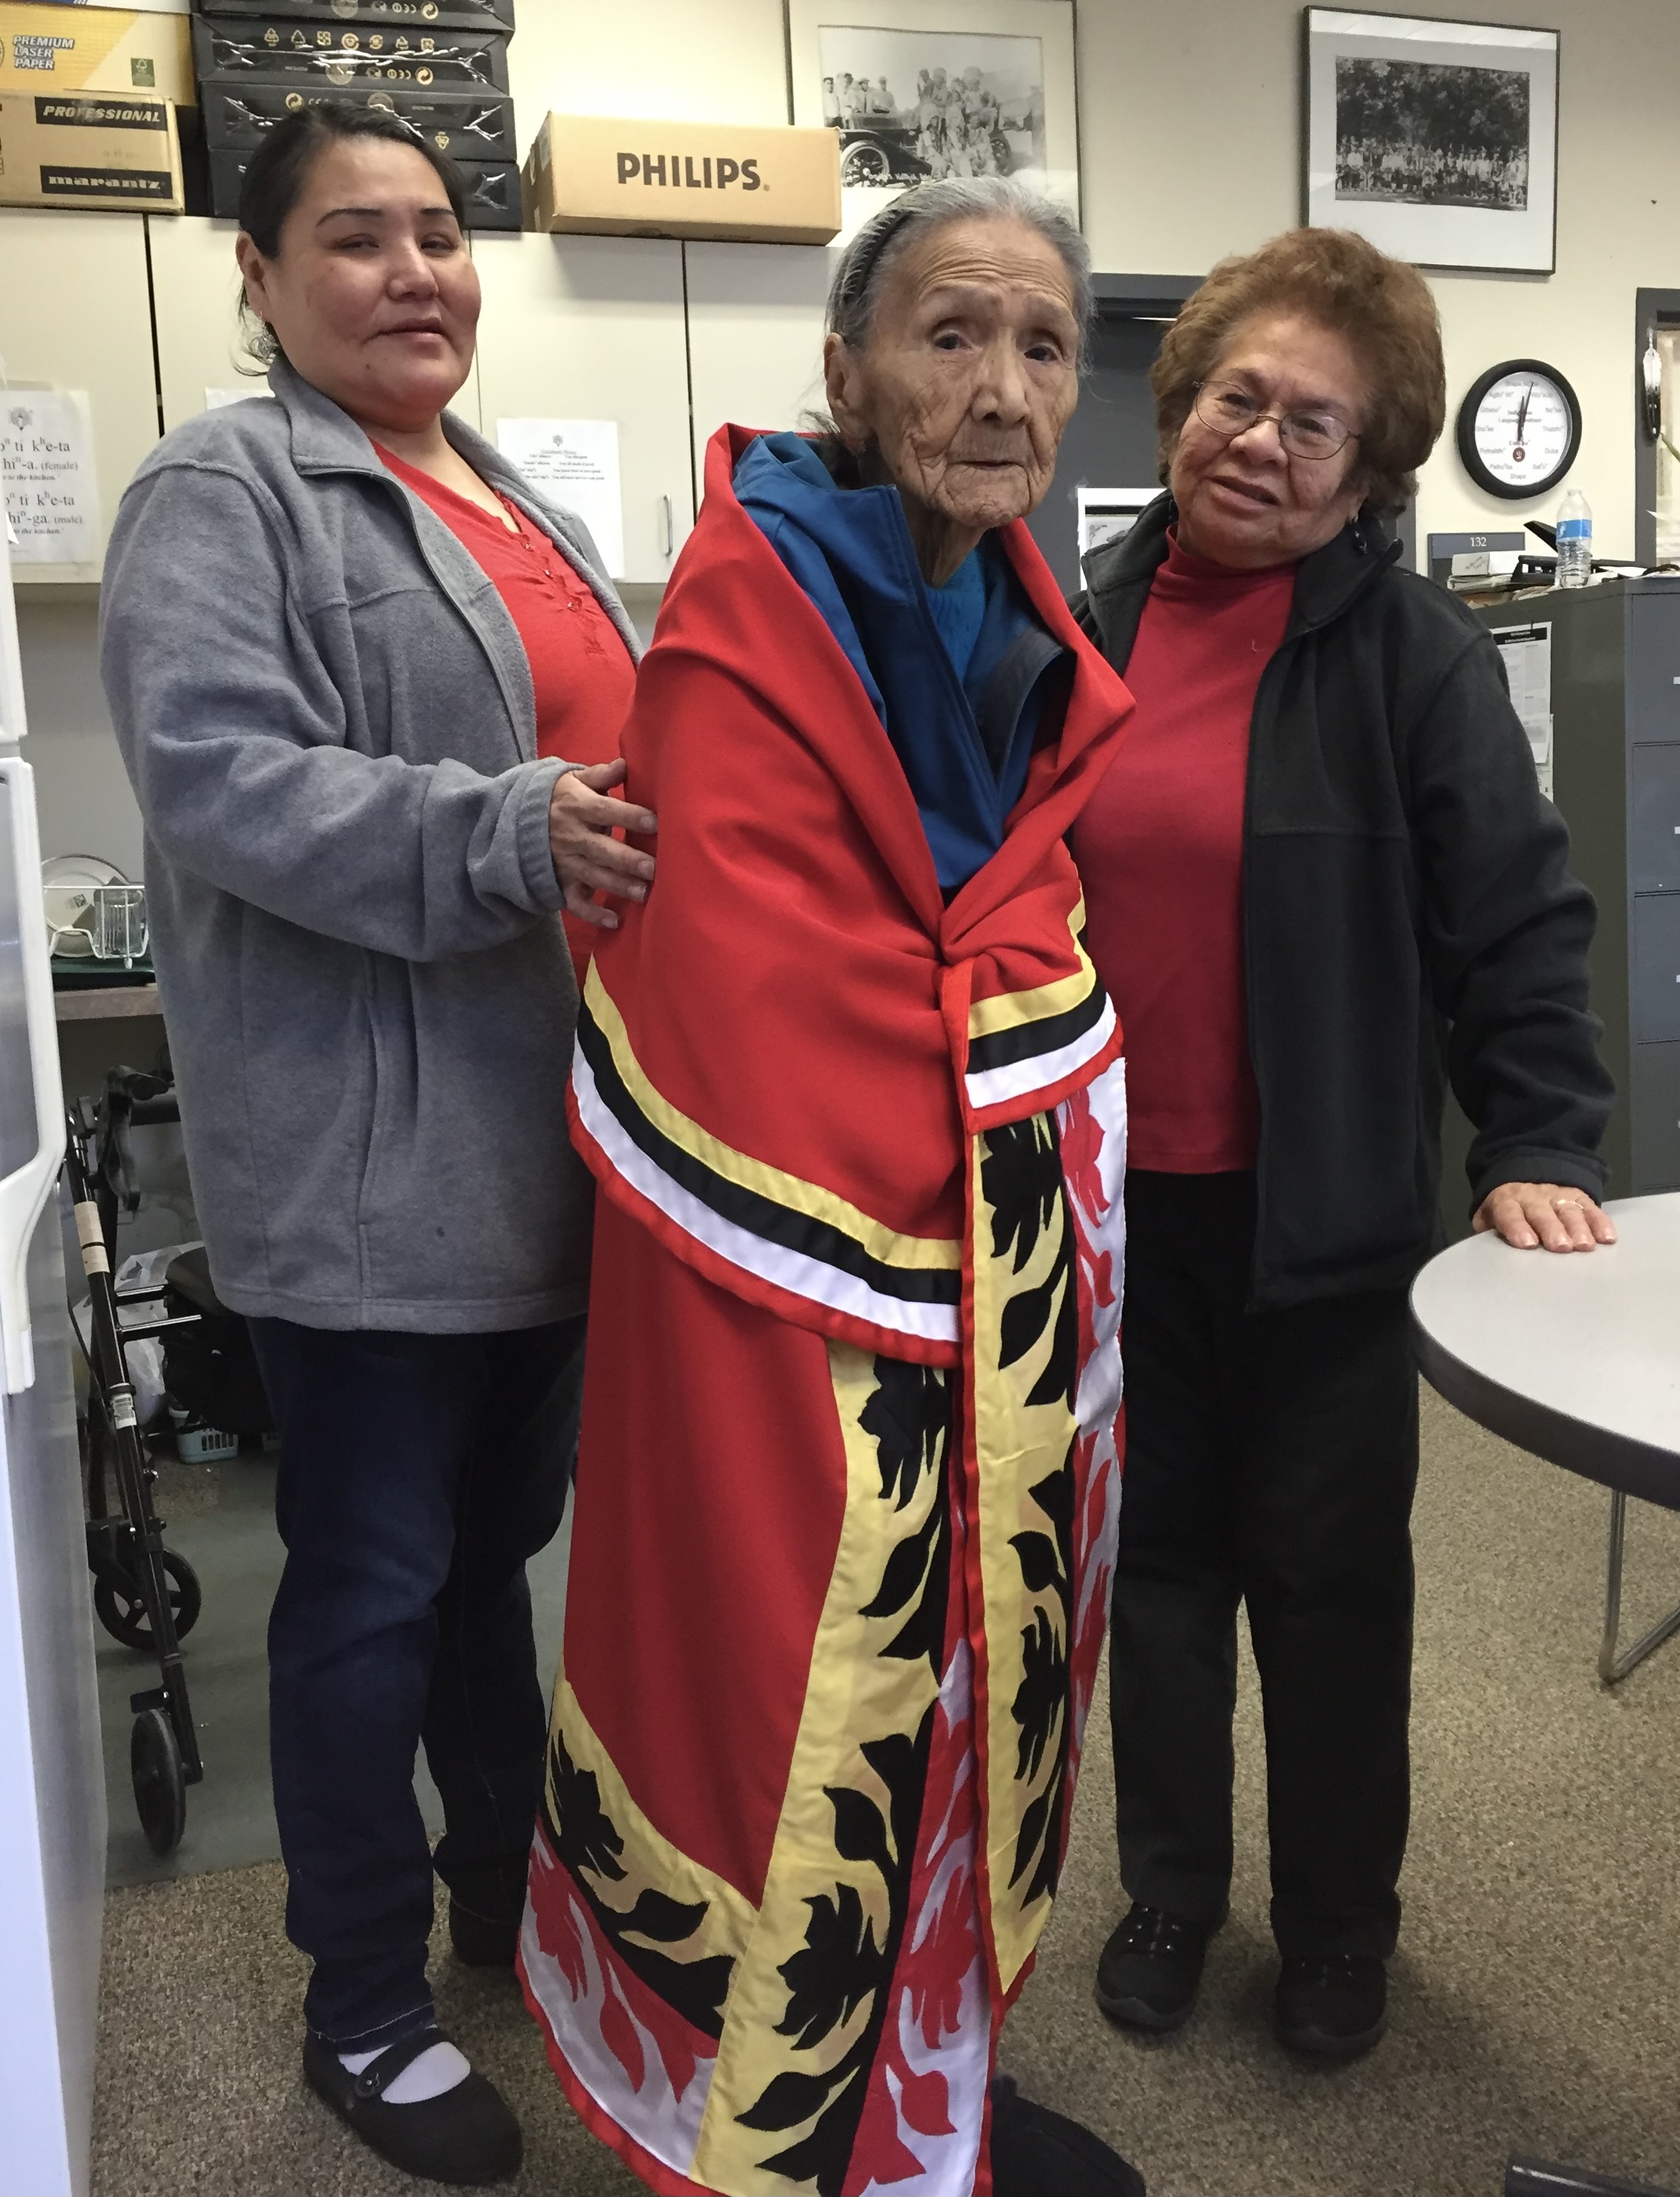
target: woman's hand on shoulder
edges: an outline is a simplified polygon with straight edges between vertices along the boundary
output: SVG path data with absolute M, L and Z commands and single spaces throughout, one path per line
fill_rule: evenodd
M 620 832 L 642 837 L 657 833 L 658 821 L 652 812 L 611 797 L 611 789 L 623 784 L 628 768 L 622 759 L 607 764 L 565 771 L 555 781 L 550 803 L 548 823 L 551 855 L 569 913 L 605 929 L 618 928 L 619 914 L 594 898 L 599 890 L 636 901 L 644 901 L 656 867 L 652 856 L 612 836 Z
M 1477 1210 L 1472 1225 L 1475 1232 L 1498 1232 L 1509 1245 L 1526 1249 L 1542 1246 L 1550 1251 L 1591 1250 L 1598 1243 L 1613 1243 L 1617 1238 L 1614 1223 L 1586 1192 L 1573 1187 L 1549 1183 L 1521 1182 L 1503 1184 L 1489 1193 Z

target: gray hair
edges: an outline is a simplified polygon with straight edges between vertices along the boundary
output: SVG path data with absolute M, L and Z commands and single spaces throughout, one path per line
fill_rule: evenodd
M 1011 177 L 930 179 L 916 184 L 870 219 L 844 250 L 835 274 L 826 304 L 826 328 L 853 350 L 866 349 L 884 281 L 899 257 L 916 238 L 953 222 L 1011 218 L 1036 231 L 1055 248 L 1069 278 L 1083 366 L 1095 309 L 1089 246 L 1065 209 Z

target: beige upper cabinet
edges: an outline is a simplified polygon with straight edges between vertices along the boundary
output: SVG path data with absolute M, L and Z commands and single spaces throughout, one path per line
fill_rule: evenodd
M 617 423 L 626 570 L 614 577 L 638 585 L 664 583 L 693 519 L 681 245 L 657 239 L 482 234 L 473 239 L 484 299 L 478 346 L 478 390 L 483 432 L 495 440 L 498 420 L 518 418 L 611 420 Z
M 104 548 L 124 487 L 159 438 L 142 217 L 131 213 L 0 208 L 0 372 L 9 385 L 48 386 L 87 393 L 100 510 L 99 559 L 85 565 L 15 565 L 13 576 L 20 585 L 86 583 L 100 577 Z
M 805 413 L 822 406 L 821 357 L 826 299 L 837 253 L 831 247 L 693 241 L 686 246 L 696 476 L 703 496 L 705 443 L 724 421 L 765 430 L 796 428 Z
M 165 430 L 172 430 L 208 408 L 211 391 L 262 394 L 264 382 L 239 370 L 237 306 L 240 285 L 233 255 L 237 223 L 199 217 L 148 217 L 156 318 L 159 375 Z

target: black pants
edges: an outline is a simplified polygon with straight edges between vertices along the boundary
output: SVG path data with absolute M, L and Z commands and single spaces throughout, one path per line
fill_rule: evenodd
M 1274 1935 L 1286 1957 L 1393 1951 L 1401 1910 L 1396 1889 L 1409 1827 L 1408 1742 L 1413 1581 L 1409 1522 L 1418 1463 L 1416 1387 L 1403 1292 L 1353 1295 L 1269 1313 L 1245 1313 L 1254 1221 L 1254 1176 L 1133 1174 L 1127 1181 L 1127 1443 L 1111 1638 L 1111 1695 L 1121 1880 L 1131 1898 L 1212 1924 L 1225 1910 L 1231 1876 L 1237 1608 L 1245 1602 L 1263 1698 Z
M 453 1894 L 476 1913 L 498 1918 L 518 1914 L 542 1774 L 547 1718 L 535 1656 L 525 1563 L 559 1529 L 576 1446 L 584 1321 L 578 1320 L 484 1336 L 331 1332 L 269 1319 L 252 1322 L 252 1337 L 281 1435 L 276 1516 L 287 1555 L 269 1622 L 270 1749 L 276 1813 L 288 1879 L 287 1935 L 314 1962 L 304 2013 L 314 2032 L 343 2050 L 384 2045 L 432 2016 L 426 1957 L 432 1916 L 432 1857 L 413 1782 L 421 1742 L 446 1815 L 435 1868 Z

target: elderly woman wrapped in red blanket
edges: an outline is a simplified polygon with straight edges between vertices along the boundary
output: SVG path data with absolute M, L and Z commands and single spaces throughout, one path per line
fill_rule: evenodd
M 831 301 L 825 378 L 835 432 L 809 438 L 722 429 L 708 450 L 705 506 L 669 590 L 623 741 L 629 796 L 659 817 L 658 882 L 604 938 L 587 983 L 571 1093 L 574 1132 L 601 1189 L 565 1646 L 519 1961 L 528 1997 L 576 2108 L 657 2191 L 744 2193 L 1140 2192 L 1136 2172 L 1091 2133 L 994 2078 L 997 2038 L 1053 1902 L 1108 1600 L 1117 1508 L 1124 1099 L 1120 1029 L 1083 946 L 1081 893 L 1063 838 L 1111 756 L 1130 699 L 1073 623 L 1022 519 L 1046 490 L 1074 401 L 1090 291 L 1085 247 L 1064 215 L 1010 182 L 926 183 L 875 217 L 843 256 Z

